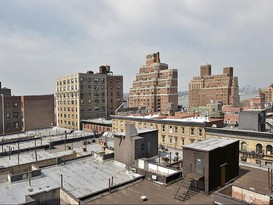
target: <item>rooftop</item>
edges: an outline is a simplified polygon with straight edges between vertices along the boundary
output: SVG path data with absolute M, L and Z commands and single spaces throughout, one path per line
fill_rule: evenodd
M 97 119 L 90 119 L 80 120 L 83 122 L 87 122 L 91 123 L 100 124 L 112 125 L 112 120 L 107 120 L 103 118 L 99 118 Z
M 39 192 L 46 191 L 55 188 L 60 187 L 61 183 L 61 174 L 63 175 L 64 187 L 69 192 L 76 197 L 79 198 L 98 191 L 104 189 L 108 188 L 108 179 L 113 177 L 114 185 L 122 183 L 130 180 L 140 175 L 133 173 L 128 173 L 125 167 L 121 166 L 117 163 L 112 160 L 101 163 L 89 157 L 80 159 L 68 162 L 65 164 L 57 165 L 44 168 L 41 169 L 43 175 L 36 177 L 32 178 L 31 185 L 33 189 L 31 192 L 28 190 L 29 186 L 29 181 L 25 180 L 14 182 L 7 182 L 1 183 L 0 190 L 1 195 L 0 200 L 0 204 L 17 204 L 25 202 L 25 195 L 38 193 Z
M 142 129 L 137 129 L 137 133 L 140 134 L 147 133 L 155 131 L 157 131 L 157 129 L 144 128 Z M 114 135 L 119 136 L 125 136 L 125 132 L 117 132 L 113 133 Z
M 180 181 L 172 184 L 168 186 L 164 186 L 160 185 L 148 180 L 143 180 L 143 181 L 130 185 L 125 188 L 110 194 L 101 197 L 94 200 L 85 201 L 86 204 L 213 204 L 213 195 L 206 195 L 201 191 L 191 198 L 183 202 L 176 199 L 174 199 L 174 195 L 179 185 Z M 240 165 L 239 178 L 232 183 L 236 186 L 250 190 L 255 191 L 262 194 L 266 194 L 270 195 L 270 190 L 267 185 L 268 184 L 267 171 L 263 169 L 248 166 Z M 139 198 L 143 195 L 147 197 L 147 201 L 143 201 Z
M 223 147 L 230 144 L 235 142 L 239 140 L 230 140 L 218 138 L 211 138 L 200 142 L 193 143 L 186 145 L 184 145 L 184 148 L 188 148 L 203 151 L 210 151 L 216 149 L 220 147 Z
M 245 109 L 241 111 L 244 112 L 250 112 L 248 111 L 255 112 L 259 112 L 267 110 L 265 109 Z
M 143 180 L 143 181 L 130 185 L 125 188 L 115 192 L 93 200 L 85 201 L 86 204 L 213 204 L 213 198 L 200 192 L 195 196 L 188 200 L 183 202 L 174 198 L 174 195 L 178 187 L 180 182 L 177 182 L 167 187 L 162 185 L 157 184 L 151 181 Z M 143 195 L 147 197 L 147 201 L 143 201 L 139 198 Z
M 205 122 L 209 122 L 211 120 L 207 117 L 191 117 L 189 118 L 185 118 L 179 119 L 175 118 L 171 119 L 170 118 L 166 119 L 162 119 L 162 121 L 169 121 L 184 122 L 197 122 L 201 123 Z

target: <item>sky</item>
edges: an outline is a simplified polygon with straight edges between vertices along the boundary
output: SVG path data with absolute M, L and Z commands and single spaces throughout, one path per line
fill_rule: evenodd
M 179 76 L 178 83 L 178 91 L 188 91 L 188 85 L 193 76 L 199 76 L 200 64 L 212 64 L 212 74 L 221 74 L 223 67 L 230 66 L 234 67 L 234 75 L 239 77 L 239 87 L 248 85 L 259 88 L 267 87 L 272 83 L 273 51 L 273 0 L 258 1 L 240 0 L 221 1 L 217 0 L 79 0 L 0 0 L 0 79 L 3 87 L 11 88 L 14 95 L 28 95 L 51 94 L 55 93 L 56 87 L 56 79 L 59 77 L 89 70 L 98 71 L 100 65 L 109 64 L 115 75 L 124 75 L 124 92 L 128 92 L 139 70 L 140 66 L 145 65 L 145 56 L 151 53 L 160 52 L 161 63 L 167 63 L 170 68 L 178 69 Z

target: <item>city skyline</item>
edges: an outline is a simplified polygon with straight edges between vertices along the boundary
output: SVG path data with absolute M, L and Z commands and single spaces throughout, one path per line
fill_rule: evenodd
M 84 73 L 88 70 L 94 70 L 102 64 L 109 64 L 116 75 L 124 75 L 124 92 L 128 93 L 140 66 L 146 64 L 143 55 L 160 51 L 162 62 L 168 62 L 170 68 L 178 69 L 178 91 L 188 90 L 188 85 L 193 76 L 198 75 L 200 66 L 207 63 L 212 65 L 213 74 L 220 73 L 223 67 L 229 66 L 234 67 L 234 73 L 239 79 L 239 86 L 249 85 L 259 88 L 267 87 L 272 83 L 270 73 L 273 36 L 273 29 L 271 25 L 273 2 L 269 1 L 258 2 L 238 1 L 219 2 L 215 1 L 114 1 L 75 1 L 69 0 L 64 2 L 60 1 L 12 1 L 0 0 L 0 52 L 1 78 L 2 86 L 12 88 L 12 94 L 17 95 L 47 94 L 56 92 L 56 78 L 68 73 Z

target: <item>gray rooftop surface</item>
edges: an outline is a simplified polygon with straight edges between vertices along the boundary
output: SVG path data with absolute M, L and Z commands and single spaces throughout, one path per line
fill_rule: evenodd
M 137 129 L 138 134 L 149 133 L 150 132 L 157 131 L 157 129 L 148 128 L 145 128 L 141 129 Z M 125 132 L 117 132 L 113 133 L 114 135 L 121 136 L 125 136 Z
M 64 145 L 60 145 L 56 146 L 56 149 L 46 150 L 41 149 L 37 149 L 37 160 L 41 160 L 53 158 L 71 154 L 75 151 L 81 155 L 87 155 L 91 153 L 91 151 L 99 152 L 103 152 L 103 148 L 98 144 L 98 140 L 97 138 L 96 143 L 86 144 L 88 145 L 83 145 L 83 141 L 75 142 L 73 144 L 73 149 L 70 150 L 66 149 L 65 151 L 65 147 Z M 13 166 L 18 164 L 18 154 L 14 154 L 9 157 L 10 156 L 4 156 L 0 157 L 0 161 L 1 161 L 0 167 L 8 167 Z M 35 160 L 35 151 L 33 150 L 34 151 L 23 152 L 19 154 L 20 164 L 23 164 L 36 161 Z M 114 142 L 109 140 L 107 141 L 108 146 L 114 147 Z M 84 147 L 88 148 L 86 152 L 83 151 L 82 147 Z M 72 146 L 72 143 L 67 143 L 67 145 Z
M 97 123 L 101 124 L 112 125 L 112 120 L 108 120 L 101 118 L 97 118 L 99 119 L 90 119 L 80 120 L 83 122 Z
M 48 133 L 44 131 L 42 137 L 43 135 L 42 140 L 40 139 L 36 139 L 36 146 L 47 145 L 51 144 L 49 143 L 51 142 L 65 139 L 65 134 L 61 134 L 57 133 L 59 135 L 50 135 L 50 130 L 49 133 Z M 10 142 L 10 143 L 0 146 L 0 153 L 3 152 L 8 152 L 10 146 L 11 150 L 18 150 L 18 142 Z M 93 135 L 94 134 L 89 132 L 76 131 L 76 132 L 69 134 L 67 134 L 67 139 L 77 138 L 85 136 Z M 26 149 L 28 148 L 35 147 L 35 138 L 32 139 L 32 140 L 21 142 L 19 144 L 19 149 Z M 8 136 L 1 136 L 2 138 L 7 139 L 12 139 L 16 138 L 17 135 L 10 135 Z M 51 134 L 56 134 L 55 132 L 51 132 Z M 25 135 L 20 135 L 23 136 Z
M 197 150 L 206 151 L 210 151 L 216 149 L 220 147 L 223 147 L 230 144 L 235 142 L 239 140 L 224 139 L 216 138 L 211 138 L 200 142 L 192 143 L 184 146 L 184 148 L 188 148 Z
M 33 178 L 31 184 L 32 184 L 33 192 L 28 192 L 29 184 L 28 179 L 17 182 L 5 182 L 0 184 L 0 204 L 16 204 L 25 202 L 25 195 L 32 194 L 48 190 L 55 188 L 60 187 L 60 178 L 61 174 L 63 175 L 64 187 L 67 190 L 76 197 L 81 197 L 108 187 L 108 179 L 114 176 L 114 185 L 130 180 L 140 175 L 133 173 L 127 172 L 125 168 L 112 160 L 106 161 L 102 163 L 95 160 L 90 157 L 76 160 L 69 162 L 64 165 L 60 165 L 52 166 L 46 168 L 42 168 L 42 176 L 40 176 Z

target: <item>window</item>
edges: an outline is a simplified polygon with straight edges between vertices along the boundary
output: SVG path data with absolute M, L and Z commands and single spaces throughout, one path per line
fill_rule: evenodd
M 194 143 L 195 140 L 194 139 L 190 139 L 190 142 L 193 143 Z
M 190 128 L 190 135 L 193 136 L 194 136 L 194 128 Z
M 10 113 L 6 113 L 6 119 L 10 119 Z
M 162 135 L 162 142 L 165 142 L 165 135 Z
M 173 131 L 172 126 L 169 126 L 169 133 L 173 133 Z
M 18 112 L 13 112 L 13 118 L 18 118 Z
M 181 142 L 183 146 L 184 145 L 185 139 L 183 138 L 181 138 Z
M 165 132 L 165 125 L 162 125 L 162 132 Z
M 247 149 L 247 143 L 246 142 L 242 142 L 241 145 L 241 149 L 242 151 L 246 151 Z
M 19 128 L 19 123 L 18 122 L 14 122 L 13 125 L 14 128 Z
M 185 128 L 183 126 L 182 129 L 181 127 L 182 135 L 186 134 L 185 133 Z
M 261 144 L 257 144 L 256 147 L 256 153 L 263 153 L 262 148 L 263 150 L 263 146 Z
M 177 144 L 178 140 L 178 137 L 174 137 L 175 144 Z
M 172 144 L 172 136 L 169 136 L 169 143 Z
M 174 128 L 174 132 L 177 133 L 178 133 L 178 129 L 176 125 Z
M 18 103 L 16 102 L 14 102 L 12 106 L 14 107 L 12 108 L 18 108 Z
M 201 137 L 202 137 L 202 128 L 199 128 L 198 131 L 198 136 Z
M 272 146 L 271 145 L 267 145 L 266 148 L 266 154 L 272 154 Z
M 10 109 L 10 104 L 8 103 L 6 103 L 5 107 L 6 109 Z

